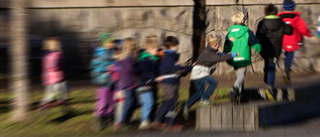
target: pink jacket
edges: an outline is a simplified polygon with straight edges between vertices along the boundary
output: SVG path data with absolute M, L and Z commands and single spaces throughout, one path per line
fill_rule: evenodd
M 63 67 L 64 69 L 63 58 L 63 52 L 61 51 L 53 51 L 55 52 L 50 52 L 46 54 L 42 60 L 42 83 L 44 86 L 56 83 L 64 80 L 64 72 Z

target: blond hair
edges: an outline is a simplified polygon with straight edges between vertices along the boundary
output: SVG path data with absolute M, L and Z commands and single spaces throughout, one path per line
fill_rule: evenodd
M 209 46 L 211 46 L 215 44 L 216 44 L 220 45 L 221 43 L 221 35 L 216 33 L 212 34 L 209 34 L 207 38 L 207 42 Z
M 232 15 L 231 20 L 234 24 L 240 24 L 244 23 L 245 19 L 243 18 L 245 17 L 243 12 L 239 11 L 236 12 Z
M 135 59 L 137 55 L 136 56 L 137 50 L 137 43 L 135 39 L 130 37 L 125 39 L 123 44 L 122 47 L 122 51 L 120 56 L 120 60 L 122 60 L 130 56 L 133 56 Z
M 50 38 L 46 38 L 43 42 L 43 50 L 61 50 L 61 42 L 59 38 L 57 37 L 48 37 Z
M 146 37 L 145 40 L 145 45 L 144 43 L 145 48 L 150 49 L 158 48 L 159 46 L 159 40 L 157 36 L 155 35 L 150 35 Z

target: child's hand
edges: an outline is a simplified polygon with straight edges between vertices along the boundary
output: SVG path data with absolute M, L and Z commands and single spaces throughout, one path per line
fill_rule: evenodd
M 234 57 L 239 56 L 239 54 L 240 53 L 236 52 L 231 54 L 233 58 Z
M 162 78 L 164 77 L 160 76 L 156 78 L 155 81 L 160 82 L 164 79 Z

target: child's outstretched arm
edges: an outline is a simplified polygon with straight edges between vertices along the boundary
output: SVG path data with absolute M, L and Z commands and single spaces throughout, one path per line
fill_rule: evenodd
M 231 47 L 228 37 L 228 33 L 225 38 L 224 49 L 223 48 L 223 53 L 227 53 L 231 52 Z
M 249 45 L 252 46 L 253 50 L 254 48 L 259 54 L 261 51 L 261 45 L 259 44 L 259 40 L 258 39 L 251 30 L 248 30 L 249 36 Z
M 233 58 L 234 57 L 239 56 L 239 53 L 235 52 L 237 53 L 220 54 L 222 53 L 212 54 L 207 56 L 206 61 L 211 62 L 220 62 L 229 60 Z

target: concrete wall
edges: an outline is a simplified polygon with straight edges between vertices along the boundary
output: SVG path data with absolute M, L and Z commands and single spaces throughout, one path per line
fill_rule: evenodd
M 145 35 L 154 34 L 159 36 L 161 40 L 168 35 L 173 35 L 179 37 L 181 41 L 181 47 L 179 52 L 181 53 L 181 63 L 192 57 L 192 36 L 193 30 L 192 26 L 193 10 L 193 0 L 187 0 L 160 0 L 156 1 L 150 0 L 92 0 L 88 1 L 70 0 L 29 0 L 29 33 L 32 39 L 41 39 L 45 36 L 52 35 L 58 35 L 63 37 L 66 52 L 70 50 L 70 62 L 78 58 L 86 59 L 89 53 L 86 46 L 88 42 L 95 39 L 100 32 L 112 32 L 118 38 L 135 37 L 139 40 L 142 47 Z M 281 8 L 282 1 L 276 0 L 267 0 L 263 1 L 259 0 L 207 0 L 207 20 L 208 24 L 207 33 L 214 29 L 217 32 L 225 35 L 228 29 L 232 24 L 230 20 L 232 13 L 238 10 L 248 12 L 249 17 L 246 23 L 251 30 L 255 31 L 258 22 L 263 16 L 263 9 L 266 4 L 271 3 L 275 3 Z M 299 51 L 296 66 L 296 70 L 310 70 L 314 69 L 320 71 L 320 50 L 319 41 L 306 39 L 305 46 Z M 297 4 L 296 11 L 302 11 L 302 17 L 306 22 L 311 30 L 316 32 L 317 18 L 320 11 L 320 0 L 296 0 Z M 6 42 L 8 39 L 9 17 L 8 6 L 9 0 L 0 0 L 0 42 Z M 253 60 L 254 64 L 249 68 L 249 72 L 262 72 L 263 62 L 257 53 L 253 52 L 254 55 Z M 219 68 L 216 73 L 221 74 L 233 72 L 232 68 L 224 63 L 220 63 Z

